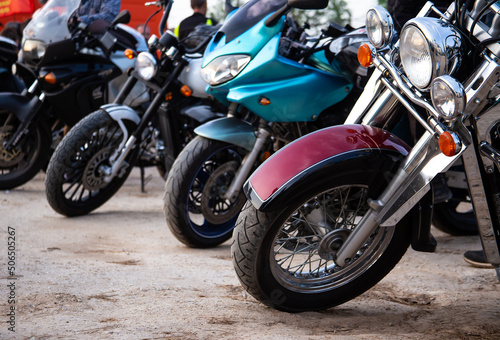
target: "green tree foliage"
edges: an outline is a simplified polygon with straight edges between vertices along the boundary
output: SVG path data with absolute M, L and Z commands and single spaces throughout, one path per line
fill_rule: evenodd
M 334 22 L 341 25 L 345 25 L 351 22 L 351 13 L 345 0 L 330 0 L 327 8 L 323 10 L 295 10 L 290 14 L 300 25 L 306 22 L 311 26 L 312 30 L 317 32 L 322 28 L 323 28 L 331 22 Z M 224 8 L 224 0 L 209 0 L 208 16 L 214 18 L 219 22 L 223 22 L 225 17 Z M 247 2 L 246 0 L 232 0 L 233 6 L 240 6 Z
M 387 0 L 378 0 L 378 5 L 383 6 L 383 7 L 387 8 Z
M 310 25 L 312 29 L 317 31 L 332 22 L 336 23 L 343 26 L 351 22 L 351 12 L 348 8 L 347 2 L 343 0 L 330 0 L 327 8 L 323 10 L 294 10 L 292 13 L 292 17 L 299 23 L 303 23 L 307 22 Z

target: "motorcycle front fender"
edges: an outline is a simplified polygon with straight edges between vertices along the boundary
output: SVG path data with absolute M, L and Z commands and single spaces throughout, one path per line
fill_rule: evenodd
M 20 121 L 24 121 L 28 116 L 31 110 L 35 108 L 40 101 L 37 96 L 30 98 L 26 95 L 14 93 L 0 93 L 0 108 L 3 110 L 8 111 L 14 114 Z
M 212 120 L 196 128 L 194 132 L 200 136 L 210 139 L 221 141 L 239 146 L 247 150 L 251 151 L 256 141 L 255 129 L 252 125 L 233 117 L 223 117 L 223 118 Z
M 128 120 L 134 122 L 137 126 L 141 119 L 137 112 L 128 106 L 125 105 L 111 104 L 101 106 L 101 109 L 105 111 L 112 119 L 120 123 L 124 120 Z
M 277 152 L 259 167 L 244 185 L 245 193 L 254 206 L 261 211 L 266 212 L 273 211 L 287 205 L 288 201 L 293 201 L 297 195 L 303 194 L 307 187 L 322 185 L 322 183 L 317 183 L 319 177 L 326 186 L 330 178 L 336 175 L 329 170 L 343 163 L 348 167 L 352 164 L 359 164 L 358 159 L 362 158 L 364 162 L 362 168 L 355 171 L 366 171 L 367 177 L 378 167 L 394 164 L 408 155 L 410 148 L 405 142 L 388 132 L 379 128 L 361 125 L 341 125 L 323 129 L 307 135 L 291 143 Z M 314 174 L 316 183 L 309 183 L 308 177 Z M 325 176 L 317 176 L 318 172 Z

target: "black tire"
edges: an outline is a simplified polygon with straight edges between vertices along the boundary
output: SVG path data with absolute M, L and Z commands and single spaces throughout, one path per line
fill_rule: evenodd
M 205 248 L 217 246 L 230 238 L 238 215 L 246 199 L 242 191 L 236 201 L 232 204 L 220 197 L 223 193 L 222 188 L 232 181 L 237 168 L 241 162 L 244 152 L 235 145 L 208 139 L 199 136 L 189 142 L 176 159 L 167 177 L 165 187 L 164 210 L 167 223 L 174 236 L 180 241 L 190 247 Z
M 358 296 L 373 286 L 389 273 L 405 253 L 410 243 L 411 229 L 404 226 L 405 220 L 401 221 L 399 226 L 377 228 L 352 261 L 343 268 L 336 266 L 332 259 L 332 248 L 337 249 L 368 209 L 366 199 L 376 197 L 370 188 L 372 183 L 368 183 L 367 177 L 348 169 L 342 174 L 332 172 L 344 180 L 333 180 L 327 187 L 323 186 L 307 189 L 309 193 L 279 211 L 264 213 L 257 210 L 248 201 L 240 214 L 235 228 L 231 250 L 233 262 L 238 278 L 246 290 L 259 301 L 274 308 L 289 312 L 316 311 L 339 305 Z M 311 227 L 313 218 L 324 220 L 323 216 L 328 216 L 329 227 L 315 223 L 315 230 Z M 315 179 L 311 177 L 311 186 L 315 185 Z
M 433 224 L 437 229 L 454 236 L 478 235 L 478 233 L 476 217 L 473 210 L 470 195 L 467 189 L 450 188 L 453 194 L 452 198 L 446 202 L 435 204 L 433 214 Z
M 19 125 L 19 121 L 8 114 L 0 114 L 0 190 L 6 190 L 15 188 L 31 180 L 42 168 L 49 158 L 51 141 L 51 135 L 47 126 L 42 122 L 36 125 L 33 124 L 29 125 L 27 135 L 21 141 L 18 147 L 9 152 L 3 149 L 3 145 L 8 141 Z
M 137 158 L 138 150 L 134 148 L 124 161 L 128 164 L 122 172 L 108 183 L 103 182 L 104 175 L 98 172 L 99 166 L 103 164 L 110 166 L 109 158 L 123 139 L 123 133 L 118 124 L 104 111 L 97 111 L 87 116 L 71 129 L 58 146 L 55 151 L 48 166 L 46 180 L 46 195 L 49 203 L 56 212 L 66 216 L 78 216 L 87 214 L 102 205 L 118 191 L 127 178 Z

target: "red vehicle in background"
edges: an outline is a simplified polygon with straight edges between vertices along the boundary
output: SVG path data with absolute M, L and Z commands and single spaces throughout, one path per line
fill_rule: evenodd
M 22 23 L 26 20 L 31 18 L 34 12 L 42 6 L 39 0 L 12 0 L 8 2 L 0 2 L 0 31 L 8 22 L 17 21 Z M 131 14 L 131 20 L 128 25 L 134 28 L 141 24 L 144 24 L 149 16 L 154 12 L 154 8 L 144 6 L 144 1 L 126 0 L 122 0 L 121 10 L 127 9 Z M 157 31 L 161 17 L 154 17 L 148 24 L 152 33 L 159 35 Z

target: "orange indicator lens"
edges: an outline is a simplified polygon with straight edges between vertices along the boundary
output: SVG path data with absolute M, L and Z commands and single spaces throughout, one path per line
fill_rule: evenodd
M 373 60 L 373 57 L 371 49 L 369 45 L 365 44 L 364 44 L 359 47 L 358 52 L 357 54 L 359 63 L 364 67 L 368 67 L 372 64 Z

